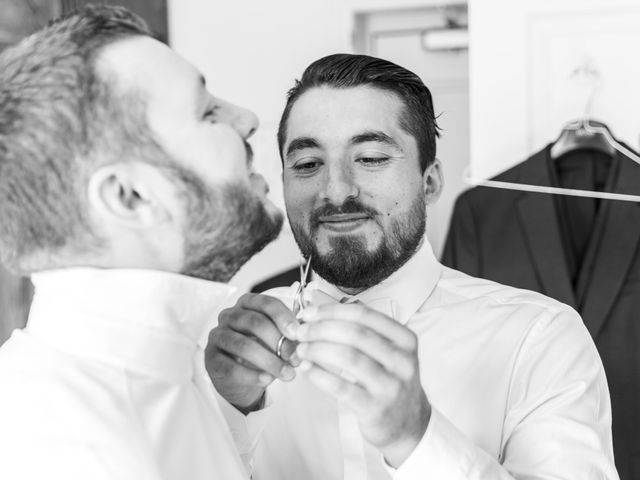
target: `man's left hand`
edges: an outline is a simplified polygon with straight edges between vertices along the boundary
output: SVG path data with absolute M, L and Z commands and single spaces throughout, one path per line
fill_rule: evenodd
M 300 343 L 296 350 L 308 377 L 317 387 L 334 396 L 353 411 L 358 418 L 361 431 L 367 441 L 377 447 L 391 466 L 398 468 L 413 451 L 425 433 L 430 418 L 431 408 L 420 382 L 417 338 L 414 332 L 385 315 L 360 304 L 333 304 L 307 308 L 303 315 L 304 324 L 298 327 L 296 337 Z

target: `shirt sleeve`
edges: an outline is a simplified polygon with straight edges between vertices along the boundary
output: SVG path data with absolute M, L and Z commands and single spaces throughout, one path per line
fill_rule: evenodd
M 267 388 L 265 395 L 265 402 L 263 408 L 257 411 L 245 415 L 224 399 L 221 395 L 217 394 L 218 400 L 221 410 L 230 429 L 238 452 L 249 474 L 253 473 L 253 458 L 256 447 L 260 439 L 270 414 L 269 408 L 272 404 L 272 400 Z
M 270 407 L 273 403 L 273 399 L 269 392 L 269 388 L 266 389 L 264 406 L 261 409 L 245 415 L 238 410 L 219 394 L 211 382 L 212 389 L 215 393 L 222 412 L 230 429 L 238 452 L 248 473 L 253 474 L 253 461 L 255 450 L 260 440 L 271 413 Z M 297 284 L 295 284 L 291 287 L 281 287 L 272 289 L 265 292 L 263 294 L 272 296 L 288 304 L 292 302 L 291 298 Z
M 455 419 L 446 419 L 437 409 L 433 409 L 429 425 L 423 438 L 409 458 L 396 470 L 391 470 L 394 480 L 413 480 L 435 478 L 446 478 L 451 480 L 526 479 L 550 480 L 569 479 L 617 480 L 618 476 L 613 462 L 610 401 L 605 375 L 599 356 L 591 339 L 579 316 L 568 308 L 541 319 L 534 324 L 523 341 L 513 369 L 501 447 L 500 457 L 496 459 L 476 446 L 455 427 Z
M 2 461 L 0 465 L 0 478 L 16 480 L 33 480 L 37 479 L 58 480 L 161 480 L 161 476 L 157 470 L 151 468 L 146 461 L 134 462 L 130 457 L 126 458 L 120 452 L 79 443 L 47 442 L 40 442 L 30 439 L 21 443 L 17 441 L 8 448 L 3 449 Z

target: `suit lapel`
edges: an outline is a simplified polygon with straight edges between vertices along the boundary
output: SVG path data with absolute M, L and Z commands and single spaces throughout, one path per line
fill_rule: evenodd
M 543 293 L 575 308 L 576 302 L 568 271 L 562 238 L 560 232 L 556 207 L 552 195 L 541 193 L 524 192 L 517 202 L 518 215 L 523 234 L 528 244 L 528 252 L 536 271 L 537 276 L 541 284 Z M 545 186 L 551 186 L 551 180 L 548 168 L 548 147 L 522 164 L 519 177 L 519 182 Z
M 633 202 L 610 200 L 602 202 L 602 217 L 593 231 L 599 233 L 599 238 L 593 238 L 584 263 L 593 267 L 581 274 L 578 290 L 581 294 L 582 304 L 581 313 L 585 323 L 594 339 L 598 336 L 606 320 L 608 314 L 626 278 L 634 256 L 640 242 L 640 204 Z M 640 166 L 619 152 L 617 178 L 611 191 L 619 193 L 638 194 L 640 187 Z

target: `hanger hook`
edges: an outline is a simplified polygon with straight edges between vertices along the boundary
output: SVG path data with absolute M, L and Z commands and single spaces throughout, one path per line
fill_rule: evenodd
M 598 90 L 602 83 L 602 76 L 599 68 L 594 63 L 593 59 L 587 57 L 571 72 L 570 77 L 574 83 L 580 86 L 589 88 L 589 91 L 586 100 L 582 118 L 580 123 L 582 128 L 588 128 L 589 124 L 589 118 L 591 117 L 592 107 Z

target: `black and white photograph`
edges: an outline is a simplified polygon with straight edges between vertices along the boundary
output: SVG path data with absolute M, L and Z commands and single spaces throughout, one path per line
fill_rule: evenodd
M 640 43 L 640 2 L 631 0 L 0 0 L 0 480 L 640 480 L 640 65 L 633 52 Z

